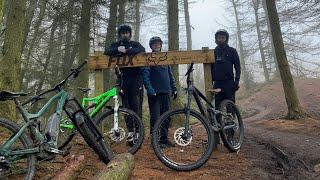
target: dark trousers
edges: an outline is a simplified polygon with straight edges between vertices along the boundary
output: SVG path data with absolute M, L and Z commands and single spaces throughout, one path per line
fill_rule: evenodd
M 124 77 L 123 80 L 122 88 L 123 92 L 122 101 L 123 107 L 124 107 L 133 111 L 137 114 L 140 119 L 142 119 L 142 113 L 143 93 L 143 77 L 141 76 L 136 76 L 132 77 Z M 133 132 L 134 122 L 128 117 L 125 118 L 127 125 L 127 127 L 129 132 Z
M 148 94 L 148 99 L 150 115 L 150 134 L 152 134 L 152 131 L 154 126 L 156 122 L 162 114 L 169 110 L 170 105 L 170 101 L 169 94 L 167 93 L 160 93 L 155 96 Z M 167 121 L 166 119 L 161 128 L 161 139 L 167 139 L 167 132 L 170 122 L 169 118 Z
M 220 105 L 220 104 L 223 100 L 228 99 L 234 102 L 235 104 L 235 84 L 234 80 L 226 80 L 222 81 L 215 81 L 214 86 L 214 88 L 221 88 L 222 91 L 215 95 L 215 105 L 216 109 L 218 109 Z

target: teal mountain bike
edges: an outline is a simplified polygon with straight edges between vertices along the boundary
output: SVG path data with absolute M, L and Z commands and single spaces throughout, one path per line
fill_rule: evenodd
M 59 126 L 62 112 L 66 113 L 73 124 L 91 148 L 98 154 L 100 159 L 106 164 L 113 158 L 113 154 L 106 143 L 105 143 L 102 135 L 98 130 L 92 119 L 86 111 L 81 105 L 80 102 L 63 89 L 63 87 L 67 82 L 76 78 L 81 71 L 81 68 L 88 62 L 86 61 L 77 68 L 72 70 L 70 74 L 62 81 L 54 87 L 40 94 L 35 96 L 23 103 L 18 100 L 20 96 L 26 96 L 27 94 L 22 92 L 0 91 L 0 101 L 14 100 L 16 106 L 23 118 L 25 122 L 22 127 L 10 120 L 5 118 L 0 118 L 0 179 L 23 179 L 28 180 L 32 179 L 35 173 L 35 165 L 37 160 L 52 160 L 57 154 L 64 155 L 68 154 L 68 151 L 62 151 L 57 149 L 57 144 L 59 140 Z M 51 92 L 56 92 L 36 114 L 29 113 L 24 106 L 30 103 L 33 103 L 45 98 L 43 96 Z M 44 112 L 49 109 L 49 107 L 55 106 L 55 102 L 57 102 L 55 111 L 47 121 L 46 127 L 43 131 L 39 118 L 44 116 Z M 73 107 L 73 109 L 68 109 L 69 105 Z
M 116 68 L 117 82 L 115 86 L 111 89 L 95 97 L 87 98 L 82 98 L 82 106 L 90 112 L 90 117 L 94 118 L 97 125 L 100 125 L 104 138 L 108 143 L 109 146 L 115 154 L 118 154 L 128 152 L 134 154 L 138 151 L 141 146 L 143 142 L 144 136 L 144 128 L 143 123 L 136 113 L 129 109 L 122 107 L 119 102 L 118 95 L 123 95 L 121 88 L 122 78 L 122 74 L 118 68 Z M 59 150 L 66 147 L 75 135 L 77 130 L 75 129 L 72 121 L 67 118 L 62 118 L 60 124 L 60 137 L 58 143 Z M 91 89 L 85 88 L 77 88 L 86 93 Z M 114 106 L 109 106 L 111 99 L 114 99 Z M 74 109 L 71 106 L 70 109 Z

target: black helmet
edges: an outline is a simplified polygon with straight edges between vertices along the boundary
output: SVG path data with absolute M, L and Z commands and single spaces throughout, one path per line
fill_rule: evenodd
M 217 36 L 220 35 L 225 35 L 226 37 L 226 43 L 228 43 L 229 37 L 229 33 L 224 29 L 220 29 L 216 31 L 215 36 L 215 40 L 217 40 Z
M 130 25 L 128 24 L 122 24 L 120 25 L 119 26 L 117 30 L 119 38 L 120 37 L 120 33 L 123 32 L 127 32 L 125 31 L 129 32 L 131 38 L 132 33 L 132 29 Z
M 152 37 L 149 41 L 149 45 L 151 49 L 152 47 L 151 48 L 152 44 L 154 44 L 156 42 L 160 42 L 162 46 L 162 42 L 163 43 L 160 37 L 156 36 Z

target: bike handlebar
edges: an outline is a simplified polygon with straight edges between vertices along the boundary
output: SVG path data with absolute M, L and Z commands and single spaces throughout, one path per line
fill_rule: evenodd
M 186 77 L 188 75 L 189 77 L 190 73 L 194 70 L 193 68 L 194 62 L 193 60 L 189 67 L 185 75 Z
M 23 103 L 21 104 L 24 105 L 25 105 L 33 101 L 34 101 L 33 103 L 39 100 L 44 99 L 42 98 L 41 97 L 41 96 L 50 92 L 60 89 L 61 86 L 65 84 L 72 75 L 75 77 L 79 76 L 77 75 L 84 69 L 80 69 L 86 64 L 87 64 L 88 60 L 84 60 L 84 62 L 80 64 L 77 68 L 73 69 L 71 69 L 71 71 L 66 78 L 59 83 L 51 89 L 50 89 L 39 94 L 35 96 L 34 96 L 30 99 Z

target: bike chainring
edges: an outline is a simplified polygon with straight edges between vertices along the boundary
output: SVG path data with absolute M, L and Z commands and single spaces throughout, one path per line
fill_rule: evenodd
M 183 127 L 181 127 L 177 129 L 174 134 L 174 139 L 177 144 L 181 146 L 186 146 L 190 144 L 192 140 L 192 131 L 190 128 L 189 131 L 188 131 L 186 136 L 184 135 L 185 131 L 185 128 Z

